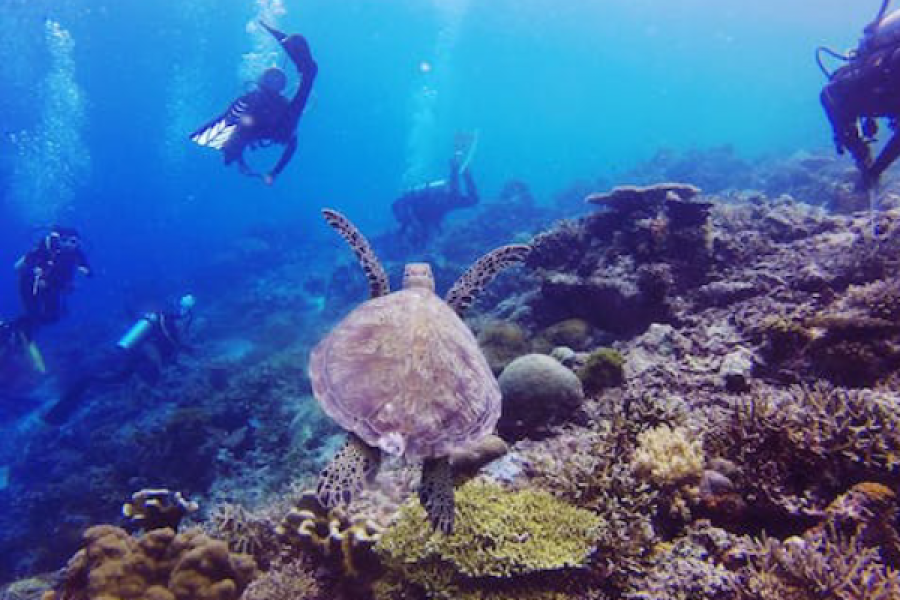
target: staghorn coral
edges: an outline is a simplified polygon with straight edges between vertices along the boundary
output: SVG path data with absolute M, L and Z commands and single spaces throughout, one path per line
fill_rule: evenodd
M 252 582 L 242 595 L 241 600 L 312 600 L 325 597 L 322 592 L 321 586 L 315 577 L 311 567 L 300 560 L 275 565 L 267 572 Z
M 587 565 L 603 523 L 599 517 L 558 500 L 545 492 L 534 490 L 507 491 L 495 484 L 472 481 L 457 490 L 457 520 L 454 534 L 447 536 L 438 534 L 422 535 L 427 518 L 418 503 L 407 503 L 401 510 L 397 522 L 383 534 L 375 548 L 395 581 L 399 578 L 421 589 L 431 598 L 492 598 L 491 592 L 501 589 L 519 589 L 519 594 L 510 597 L 543 598 L 559 598 L 554 593 L 576 586 L 578 569 Z M 553 581 L 539 574 L 555 573 Z
M 731 546 L 732 541 L 727 533 L 709 526 L 708 522 L 700 521 L 691 526 L 687 534 L 669 543 L 661 543 L 656 545 L 648 568 L 632 575 L 623 596 L 626 600 L 735 600 L 737 593 L 735 589 L 737 577 L 721 565 L 718 559 L 723 550 Z
M 382 534 L 383 527 L 372 519 L 361 516 L 352 518 L 340 507 L 328 510 L 322 507 L 315 492 L 311 490 L 306 492 L 297 500 L 296 505 L 285 517 L 281 525 L 276 528 L 276 533 L 285 545 L 315 552 L 338 566 L 345 575 L 352 578 L 371 575 L 379 571 L 379 561 L 372 549 Z
M 828 535 L 810 539 L 792 538 L 784 542 L 767 537 L 757 544 L 750 561 L 735 586 L 741 600 L 816 600 L 824 598 L 843 600 L 896 600 L 900 595 L 900 579 L 895 571 L 885 566 L 880 560 L 877 550 L 865 546 L 858 537 L 845 538 L 831 531 Z
M 784 525 L 784 517 L 810 515 L 823 509 L 829 499 L 841 490 L 842 482 L 871 480 L 897 482 L 900 463 L 900 410 L 893 395 L 861 390 L 848 390 L 819 384 L 812 386 L 795 386 L 780 392 L 757 392 L 738 399 L 728 408 L 712 417 L 713 426 L 707 436 L 706 451 L 712 456 L 722 456 L 743 467 L 732 479 L 751 504 L 753 511 L 763 518 L 772 513 L 780 515 Z
M 156 529 L 136 539 L 122 529 L 108 525 L 100 525 L 88 529 L 84 534 L 84 547 L 69 562 L 61 592 L 47 595 L 46 600 L 133 599 L 150 600 L 236 600 L 257 573 L 253 559 L 245 555 L 229 553 L 226 543 L 211 539 L 196 529 L 176 535 L 171 529 Z
M 252 512 L 238 504 L 224 502 L 219 504 L 211 511 L 206 528 L 211 535 L 226 542 L 231 551 L 253 556 L 260 568 L 267 569 L 277 556 L 279 549 L 279 545 L 272 516 L 267 511 Z
M 900 278 L 894 277 L 889 279 L 877 281 L 866 285 L 852 286 L 848 289 L 847 302 L 850 306 L 863 310 L 868 316 L 897 324 L 900 323 Z

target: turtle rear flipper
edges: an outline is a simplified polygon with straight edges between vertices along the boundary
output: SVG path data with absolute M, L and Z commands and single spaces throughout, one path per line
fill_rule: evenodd
M 331 508 L 343 504 L 349 504 L 362 490 L 366 482 L 374 476 L 380 465 L 380 451 L 367 445 L 355 435 L 350 435 L 347 441 L 321 473 L 319 479 L 317 487 L 317 497 L 324 508 Z
M 388 276 L 371 247 L 368 241 L 350 220 L 339 212 L 326 208 L 321 211 L 328 224 L 344 238 L 356 256 L 369 282 L 371 298 L 383 296 L 390 292 L 390 286 Z
M 420 502 L 425 509 L 432 527 L 446 534 L 451 534 L 454 526 L 454 514 L 455 506 L 452 468 L 447 457 L 433 459 L 426 459 L 424 462 L 421 481 L 418 492 Z
M 445 297 L 446 302 L 460 315 L 470 306 L 481 291 L 499 272 L 524 260 L 531 250 L 531 245 L 508 245 L 496 249 L 481 257 L 461 276 L 447 293 Z

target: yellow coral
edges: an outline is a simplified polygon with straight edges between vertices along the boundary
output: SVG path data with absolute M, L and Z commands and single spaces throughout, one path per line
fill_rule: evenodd
M 638 434 L 638 447 L 634 455 L 632 465 L 636 473 L 661 487 L 670 487 L 698 481 L 702 477 L 704 462 L 704 454 L 701 440 L 690 440 L 690 434 L 686 429 L 680 427 L 673 429 L 665 424 Z
M 491 598 L 489 592 L 499 586 L 522 586 L 521 594 L 511 597 L 550 598 L 551 590 L 540 589 L 522 577 L 541 572 L 556 572 L 560 577 L 554 578 L 553 584 L 563 584 L 565 569 L 584 567 L 594 549 L 603 522 L 597 515 L 567 504 L 542 491 L 530 489 L 511 493 L 497 485 L 473 481 L 459 488 L 456 494 L 457 509 L 454 533 L 423 535 L 428 529 L 425 512 L 418 503 L 410 502 L 401 509 L 397 522 L 383 534 L 376 547 L 386 566 L 394 575 L 424 588 L 431 598 Z

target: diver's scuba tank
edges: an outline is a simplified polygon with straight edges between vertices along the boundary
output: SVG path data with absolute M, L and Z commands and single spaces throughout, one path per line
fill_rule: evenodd
M 125 350 L 129 350 L 133 348 L 143 341 L 152 330 L 158 320 L 158 316 L 153 313 L 148 313 L 139 319 L 120 339 L 117 343 L 117 346 Z
M 865 28 L 864 35 L 860 43 L 859 48 L 859 52 L 869 52 L 900 42 L 900 9 L 896 9 L 888 15 L 887 10 L 890 0 L 885 0 L 879 13 L 875 20 Z

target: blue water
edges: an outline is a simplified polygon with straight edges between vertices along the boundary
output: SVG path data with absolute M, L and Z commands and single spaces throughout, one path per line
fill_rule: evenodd
M 12 264 L 52 222 L 79 227 L 98 276 L 77 283 L 65 322 L 41 332 L 41 345 L 51 348 L 63 339 L 109 339 L 128 324 L 127 311 L 195 290 L 202 300 L 229 294 L 228 274 L 212 268 L 239 238 L 252 231 L 281 231 L 299 247 L 342 247 L 317 214 L 322 206 L 339 208 L 371 235 L 392 226 L 390 203 L 405 187 L 444 175 L 455 133 L 478 131 L 479 144 L 473 164 L 484 198 L 493 198 L 510 178 L 526 181 L 542 204 L 577 180 L 612 179 L 664 148 L 679 150 L 729 145 L 745 157 L 788 155 L 803 150 L 831 152 L 831 133 L 817 99 L 824 79 L 812 59 L 816 45 L 850 48 L 879 7 L 873 2 L 838 0 L 677 0 L 265 0 L 0 0 L 0 318 L 19 312 Z M 229 106 L 265 64 L 244 55 L 265 48 L 266 36 L 247 28 L 258 17 L 308 38 L 320 69 L 311 100 L 299 127 L 299 148 L 293 161 L 272 188 L 222 165 L 216 152 L 191 144 L 187 134 Z M 253 165 L 273 164 L 278 154 L 271 150 L 247 156 Z

